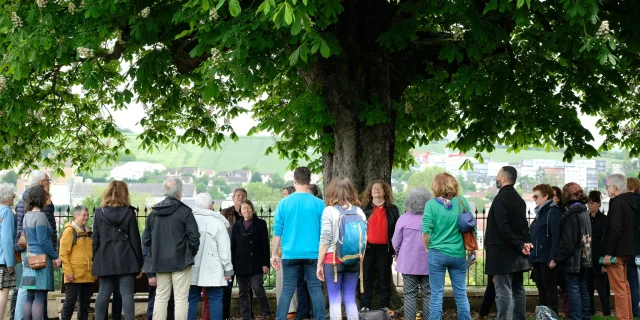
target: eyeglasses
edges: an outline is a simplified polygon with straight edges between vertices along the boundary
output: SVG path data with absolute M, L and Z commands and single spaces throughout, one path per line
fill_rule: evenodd
M 50 179 L 44 179 L 40 181 L 42 182 L 46 182 L 44 181 L 51 182 L 52 179 L 48 178 Z

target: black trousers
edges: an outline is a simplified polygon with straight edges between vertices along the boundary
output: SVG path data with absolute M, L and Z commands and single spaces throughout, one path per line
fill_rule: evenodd
M 271 314 L 269 302 L 263 284 L 263 274 L 255 274 L 257 275 L 245 276 L 237 276 L 237 281 L 239 289 L 239 296 L 242 318 L 244 320 L 249 320 L 253 319 L 252 304 L 252 294 L 251 289 L 255 292 L 261 309 L 262 315 L 267 317 Z
M 17 302 L 18 288 L 19 287 L 14 288 L 13 293 L 11 297 L 10 308 L 10 320 L 14 320 L 16 306 Z M 17 279 L 18 281 L 22 279 Z
M 88 320 L 88 311 L 90 304 L 90 300 L 92 295 L 93 283 L 68 283 L 66 286 L 65 298 L 61 314 L 62 320 L 70 320 L 73 314 L 76 301 L 80 301 L 77 312 L 77 320 Z
M 385 307 L 390 308 L 390 294 L 392 275 L 391 267 L 393 260 L 388 244 L 373 244 L 367 243 L 367 246 L 363 263 L 363 273 L 364 291 L 361 303 L 362 307 L 371 308 L 371 303 L 373 292 L 373 288 L 377 273 L 380 287 L 379 296 L 379 307 L 381 308 Z
M 597 265 L 596 267 L 587 269 L 587 286 L 589 294 L 590 301 L 591 313 L 593 316 L 595 313 L 594 294 L 594 289 L 597 290 L 600 300 L 602 307 L 602 311 L 604 316 L 611 316 L 610 293 L 610 287 L 607 274 L 601 274 L 602 265 Z
M 533 263 L 533 275 L 539 294 L 539 301 L 540 305 L 548 307 L 558 315 L 558 291 L 557 272 L 553 270 L 545 263 Z
M 494 304 L 496 296 L 495 286 L 493 282 L 493 275 L 488 275 L 488 281 L 487 285 L 479 312 L 479 315 L 485 317 L 488 315 L 491 309 Z

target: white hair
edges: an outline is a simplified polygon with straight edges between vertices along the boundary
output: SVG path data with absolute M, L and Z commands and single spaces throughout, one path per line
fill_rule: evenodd
M 14 186 L 8 183 L 3 183 L 1 184 L 0 185 L 0 202 L 6 202 L 10 200 L 13 196 L 15 192 Z
M 163 193 L 165 197 L 169 197 L 178 198 L 178 195 L 182 193 L 183 187 L 183 185 L 182 180 L 178 177 L 173 177 L 166 180 L 165 180 L 163 188 Z
M 30 174 L 29 185 L 32 187 L 39 185 L 41 181 L 45 180 L 47 175 L 46 172 L 38 170 L 33 172 L 32 172 L 31 176 Z
M 200 193 L 195 197 L 195 202 L 196 208 L 205 209 L 209 209 L 209 208 L 213 201 L 213 199 L 211 195 L 207 193 Z
M 626 192 L 627 188 L 627 181 L 624 175 L 620 174 L 611 174 L 607 179 L 607 184 L 610 186 L 615 186 L 619 192 Z

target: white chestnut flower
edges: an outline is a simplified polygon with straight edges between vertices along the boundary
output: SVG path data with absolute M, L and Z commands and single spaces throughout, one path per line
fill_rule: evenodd
M 13 30 L 24 27 L 23 26 L 23 22 L 22 19 L 18 16 L 16 12 L 12 12 L 11 15 L 11 21 L 13 25 Z
M 143 9 L 139 14 L 139 16 L 143 18 L 147 18 L 150 14 L 150 7 L 147 7 Z
M 70 2 L 68 6 L 68 10 L 70 14 L 74 15 L 77 11 L 76 5 L 72 2 Z
M 4 145 L 3 149 L 5 153 L 9 153 L 10 151 L 10 147 L 8 145 Z
M 452 29 L 453 37 L 455 41 L 459 41 L 464 40 L 464 32 L 462 27 L 460 26 L 453 26 Z
M 90 49 L 83 47 L 78 47 L 77 50 L 78 54 L 83 58 L 90 58 L 94 56 L 94 51 L 91 49 Z
M 54 158 L 54 155 L 52 153 L 48 153 L 47 157 L 51 160 L 55 159 Z
M 85 7 L 85 2 L 86 1 L 82 0 L 80 5 L 80 9 L 84 9 Z
M 408 101 L 406 101 L 405 106 L 405 113 L 407 114 L 411 114 L 413 109 L 412 108 L 412 104 Z
M 109 138 L 105 141 L 105 145 L 108 147 L 111 147 L 112 142 L 111 138 Z
M 18 145 L 22 145 L 23 143 L 23 141 L 20 137 L 17 142 Z
M 596 33 L 596 37 L 600 38 L 601 37 L 608 35 L 610 32 L 609 24 L 607 20 L 603 20 L 597 32 Z
M 215 47 L 211 49 L 211 58 L 215 66 L 218 62 L 221 58 L 222 57 L 221 52 Z
M 210 21 L 214 21 L 218 19 L 219 17 L 217 10 L 214 8 L 213 8 L 209 11 L 209 15 Z
M 0 75 L 0 92 L 5 90 L 6 88 L 6 79 L 5 77 Z
M 36 0 L 36 2 L 39 8 L 45 8 L 48 2 L 47 0 Z

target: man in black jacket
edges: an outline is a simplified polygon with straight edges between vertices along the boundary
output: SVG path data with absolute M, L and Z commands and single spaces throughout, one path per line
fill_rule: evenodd
M 628 320 L 632 318 L 631 295 L 630 287 L 627 278 L 627 261 L 635 254 L 634 247 L 635 210 L 636 208 L 635 200 L 632 193 L 627 192 L 627 182 L 625 177 L 620 174 L 614 174 L 607 178 L 606 190 L 611 198 L 609 206 L 609 212 L 607 216 L 607 228 L 604 235 L 605 253 L 603 264 L 606 266 L 612 292 L 613 290 L 617 319 Z M 615 257 L 615 262 L 610 261 Z
M 523 282 L 523 272 L 531 269 L 528 256 L 533 246 L 530 242 L 529 228 L 526 218 L 526 204 L 513 186 L 517 178 L 517 170 L 510 166 L 505 166 L 499 172 L 496 178 L 496 187 L 500 189 L 499 193 L 494 199 L 489 212 L 486 230 L 486 259 L 485 274 L 494 275 L 496 295 L 497 319 L 524 320 L 526 311 L 526 300 Z
M 165 199 L 152 208 L 152 212 L 147 219 L 146 226 L 143 236 L 143 245 L 150 249 L 144 264 L 144 270 L 149 273 L 156 273 L 157 285 L 155 303 L 153 314 L 154 319 L 167 320 L 167 308 L 172 288 L 174 293 L 175 307 L 175 320 L 186 320 L 188 312 L 188 297 L 191 281 L 191 269 L 200 244 L 200 233 L 191 208 L 180 201 L 182 197 L 182 181 L 178 178 L 170 178 L 164 182 L 164 191 Z

